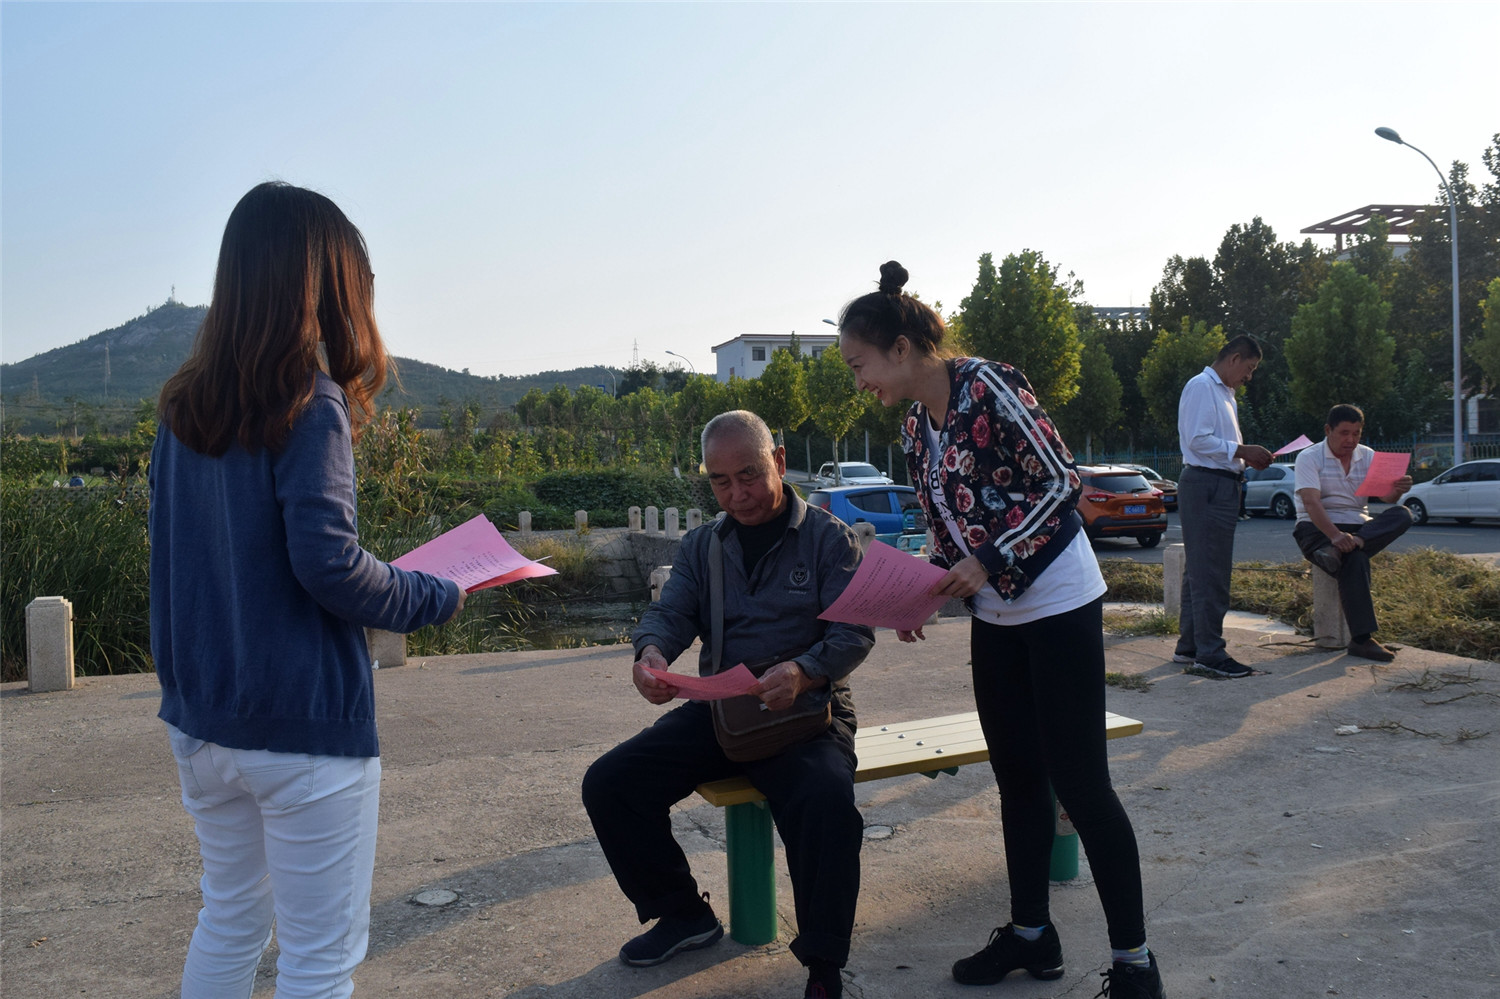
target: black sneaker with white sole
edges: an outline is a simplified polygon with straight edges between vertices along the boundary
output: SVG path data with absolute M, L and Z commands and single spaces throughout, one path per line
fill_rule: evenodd
M 1252 668 L 1228 656 L 1222 660 L 1213 663 L 1201 662 L 1195 662 L 1196 667 L 1226 678 L 1235 679 L 1247 677 L 1253 674 Z
M 619 952 L 620 960 L 629 966 L 644 967 L 661 964 L 681 952 L 706 947 L 718 941 L 724 934 L 723 926 L 706 903 L 700 914 L 688 917 L 673 915 L 662 917 L 651 929 L 627 942 Z
M 956 962 L 951 970 L 955 982 L 968 985 L 994 985 L 1017 969 L 1023 969 L 1034 978 L 1041 980 L 1055 980 L 1065 974 L 1059 937 L 1050 922 L 1036 941 L 1027 941 L 1016 934 L 1011 923 L 992 931 L 988 944 L 980 952 Z

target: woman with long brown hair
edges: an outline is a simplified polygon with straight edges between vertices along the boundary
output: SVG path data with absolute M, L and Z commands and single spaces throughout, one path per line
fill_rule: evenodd
M 162 693 L 161 712 L 179 768 L 184 806 L 193 819 L 203 861 L 202 905 L 184 966 L 183 999 L 248 998 L 274 919 L 279 947 L 278 997 L 346 997 L 367 945 L 380 775 L 370 662 L 363 627 L 405 632 L 449 619 L 461 609 L 465 596 L 453 581 L 394 568 L 361 549 L 357 536 L 353 439 L 367 419 L 390 364 L 372 313 L 373 278 L 363 238 L 332 201 L 312 191 L 269 182 L 247 192 L 228 219 L 220 250 L 213 297 L 190 358 L 164 387 L 157 407 L 161 421 L 150 467 L 151 613 L 152 650 Z

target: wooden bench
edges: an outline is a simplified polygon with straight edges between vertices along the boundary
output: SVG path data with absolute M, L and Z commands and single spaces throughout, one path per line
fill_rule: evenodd
M 777 929 L 773 823 L 763 795 L 743 776 L 700 784 L 696 790 L 711 805 L 725 807 L 730 927 L 732 939 L 749 946 L 774 941 Z M 856 732 L 857 769 L 853 780 L 858 783 L 918 773 L 935 779 L 940 773 L 956 774 L 960 766 L 989 761 L 989 750 L 982 733 L 977 712 L 967 713 L 886 725 Z M 1054 839 L 1051 869 L 1052 880 L 1067 880 L 1078 875 L 1077 836 L 1069 828 Z M 1118 738 L 1141 733 L 1143 722 L 1108 712 L 1104 713 L 1107 738 Z

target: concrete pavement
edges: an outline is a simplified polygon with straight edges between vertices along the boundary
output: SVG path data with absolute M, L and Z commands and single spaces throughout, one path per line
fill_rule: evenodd
M 1259 629 L 1230 631 L 1232 654 L 1266 672 L 1239 682 L 1199 678 L 1170 663 L 1170 638 L 1110 638 L 1109 670 L 1151 680 L 1149 693 L 1110 687 L 1109 708 L 1146 722 L 1143 735 L 1110 743 L 1113 773 L 1140 842 L 1150 938 L 1172 997 L 1319 997 L 1480 999 L 1500 993 L 1500 665 L 1405 648 L 1389 667 L 1306 647 L 1296 636 Z M 800 997 L 805 976 L 785 946 L 791 935 L 791 889 L 779 864 L 780 941 L 754 949 L 726 940 L 653 969 L 627 969 L 615 952 L 639 928 L 600 855 L 577 792 L 588 763 L 660 713 L 631 690 L 626 646 L 417 660 L 376 676 L 385 774 L 370 956 L 356 976 L 356 996 L 592 998 Z M 156 709 L 156 680 L 150 675 L 84 679 L 73 692 L 33 695 L 16 683 L 1 688 L 0 990 L 35 999 L 84 996 L 165 998 L 172 995 L 198 904 L 196 847 Z M 976 950 L 1008 915 L 997 798 L 988 768 L 967 767 L 954 778 L 907 777 L 858 787 L 868 835 L 847 995 L 861 999 L 952 996 L 1094 997 L 1108 954 L 1102 914 L 1087 871 L 1052 894 L 1069 970 L 1056 983 L 1013 977 L 995 988 L 961 988 L 947 976 L 952 960 Z M 887 632 L 852 680 L 863 725 L 972 710 L 965 620 L 944 619 L 921 645 L 901 645 Z M 723 813 L 690 797 L 672 819 L 703 886 L 724 913 Z M 416 895 L 434 887 L 458 894 L 447 907 L 417 905 Z M 272 994 L 275 947 L 263 962 L 256 996 Z

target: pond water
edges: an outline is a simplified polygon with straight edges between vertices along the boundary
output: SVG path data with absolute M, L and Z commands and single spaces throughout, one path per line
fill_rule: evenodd
M 647 605 L 643 602 L 568 602 L 541 610 L 525 624 L 524 636 L 535 649 L 561 649 L 600 645 L 628 644 L 630 634 Z

